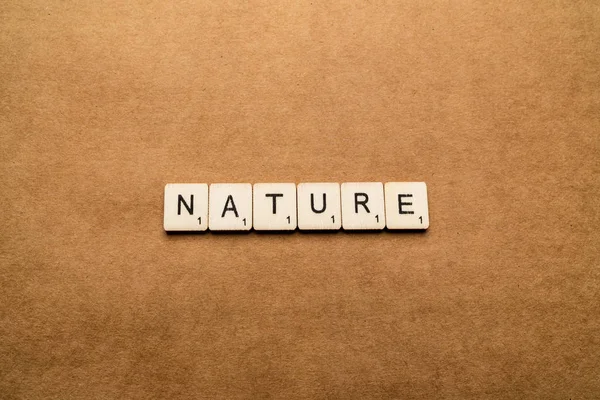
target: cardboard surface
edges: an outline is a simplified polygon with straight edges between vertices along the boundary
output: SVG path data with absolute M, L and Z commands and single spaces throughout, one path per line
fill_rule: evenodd
M 0 397 L 4 399 L 347 398 L 598 398 L 600 394 L 600 132 L 600 9 L 595 1 L 428 1 L 408 2 L 132 1 L 8 1 L 0 3 L 0 282 Z M 163 186 L 170 182 L 427 181 L 432 225 L 427 233 L 237 234 L 167 235 L 162 231 Z

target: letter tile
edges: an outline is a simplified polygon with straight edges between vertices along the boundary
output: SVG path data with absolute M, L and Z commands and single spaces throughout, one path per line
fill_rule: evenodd
M 296 185 L 293 183 L 258 183 L 253 185 L 253 211 L 254 219 L 253 226 L 255 230 L 294 230 L 297 226 L 296 191 Z
M 298 227 L 302 230 L 333 230 L 340 229 L 341 223 L 340 186 L 338 183 L 300 183 L 297 188 L 298 210 Z
M 427 229 L 429 225 L 427 190 L 425 182 L 387 182 L 385 186 L 386 220 L 386 225 L 388 229 Z
M 341 190 L 342 212 L 342 227 L 346 230 L 382 230 L 385 226 L 385 206 L 383 184 L 380 182 L 354 182 L 352 183 L 341 183 Z
M 164 218 L 163 225 L 165 231 L 205 231 L 208 226 L 208 184 L 166 184 L 164 191 Z
M 209 229 L 216 231 L 246 231 L 252 229 L 252 185 L 249 183 L 236 183 L 234 184 L 220 183 L 210 185 L 209 208 Z

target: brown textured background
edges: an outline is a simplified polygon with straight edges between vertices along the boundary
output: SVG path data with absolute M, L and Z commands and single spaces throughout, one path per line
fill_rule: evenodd
M 496 6 L 483 1 L 282 2 L 266 1 L 7 1 L 0 3 L 0 205 L 0 399 L 351 398 L 600 398 L 600 9 L 595 1 L 506 1 Z M 171 182 L 363 181 L 426 181 L 429 186 L 431 227 L 427 233 L 323 234 L 167 235 L 162 231 L 163 184 Z

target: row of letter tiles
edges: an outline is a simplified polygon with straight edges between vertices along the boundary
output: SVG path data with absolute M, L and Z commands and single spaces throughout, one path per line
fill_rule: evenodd
M 253 228 L 260 231 L 314 230 L 381 230 L 385 228 L 403 230 L 412 229 L 423 230 L 429 227 L 427 190 L 425 182 L 389 182 L 384 184 L 380 182 L 358 182 L 350 183 L 301 183 L 297 185 L 293 183 L 239 183 L 193 184 L 166 184 L 164 195 L 164 231 L 246 231 Z

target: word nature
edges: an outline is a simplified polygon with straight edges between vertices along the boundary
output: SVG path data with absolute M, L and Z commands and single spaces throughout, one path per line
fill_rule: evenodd
M 425 182 L 389 182 L 384 184 L 380 182 L 350 182 L 341 184 L 336 183 L 258 183 L 253 185 L 249 183 L 181 184 L 166 184 L 164 195 L 164 231 L 246 231 L 253 228 L 258 231 L 317 230 L 381 230 L 385 228 L 393 230 L 423 230 L 429 227 L 427 190 Z

